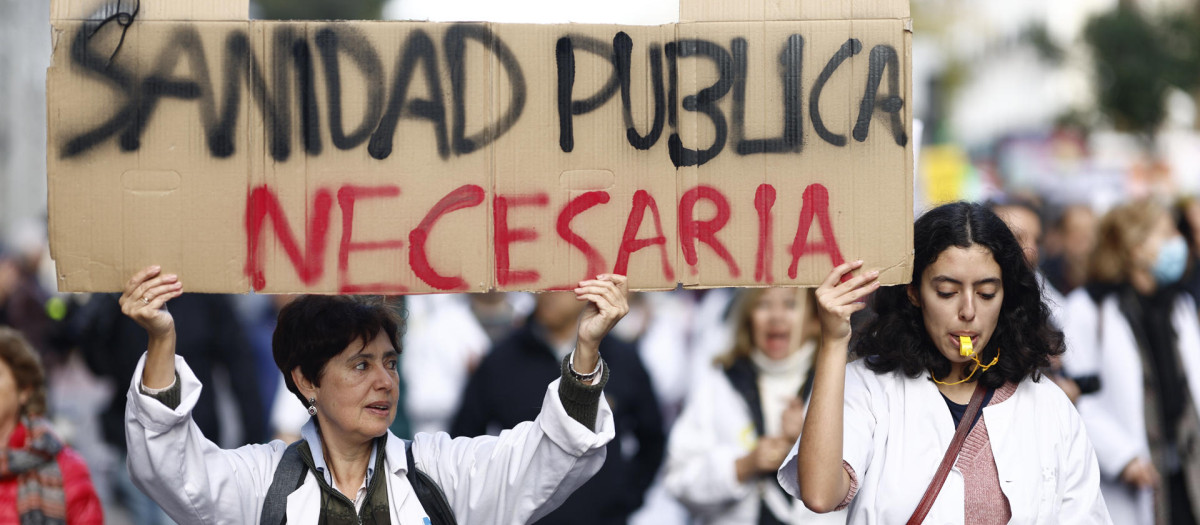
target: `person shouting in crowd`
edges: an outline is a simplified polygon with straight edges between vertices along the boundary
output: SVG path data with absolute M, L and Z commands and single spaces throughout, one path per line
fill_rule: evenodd
M 288 387 L 313 416 L 302 430 L 303 439 L 290 445 L 279 441 L 224 451 L 203 436 L 189 417 L 201 387 L 187 363 L 174 353 L 175 327 L 166 303 L 184 291 L 178 278 L 151 266 L 131 277 L 120 300 L 124 312 L 148 330 L 150 347 L 138 365 L 128 393 L 127 424 L 130 473 L 137 485 L 181 523 L 357 523 L 362 524 L 523 523 L 539 519 L 555 508 L 600 468 L 605 459 L 605 446 L 614 435 L 611 409 L 599 399 L 610 373 L 598 351 L 600 341 L 627 310 L 625 277 L 610 274 L 579 283 L 574 296 L 588 305 L 577 321 L 577 345 L 561 362 L 561 376 L 546 388 L 540 414 L 496 436 L 452 440 L 447 434 L 418 434 L 410 444 L 387 432 L 396 411 L 401 321 L 384 303 L 345 296 L 304 295 L 282 308 L 273 339 L 273 354 Z
M 103 511 L 83 459 L 56 436 L 43 416 L 46 398 L 45 376 L 36 353 L 24 337 L 12 328 L 0 326 L 0 524 L 103 524 Z
M 812 289 L 780 288 L 761 288 L 742 291 L 736 310 L 736 329 L 733 347 L 718 358 L 696 381 L 680 418 L 675 423 L 669 443 L 665 482 L 669 491 L 684 503 L 698 523 L 734 525 L 822 523 L 845 523 L 845 512 L 821 516 L 814 514 L 785 493 L 774 478 L 779 467 L 803 427 L 805 404 L 811 391 L 814 359 L 820 332 Z
M 1188 249 L 1166 208 L 1148 199 L 1117 206 L 1102 218 L 1099 241 L 1090 266 L 1090 284 L 1069 296 L 1067 338 L 1069 352 L 1064 362 L 1071 368 L 1094 371 L 1099 379 L 1099 391 L 1082 397 L 1077 405 L 1094 441 L 1104 478 L 1102 488 L 1115 522 L 1133 525 L 1196 523 L 1200 501 L 1200 425 L 1193 388 L 1200 387 L 1200 328 L 1194 300 L 1178 286 L 1187 264 Z
M 915 222 L 912 283 L 883 289 L 875 297 L 876 318 L 864 325 L 854 347 L 858 359 L 847 364 L 851 314 L 866 307 L 862 300 L 878 288 L 878 272 L 872 271 L 844 279 L 850 272 L 862 269 L 862 260 L 837 266 L 816 291 L 822 338 L 817 353 L 813 391 L 802 435 L 778 473 L 782 486 L 818 513 L 847 507 L 849 524 L 934 523 L 1111 523 L 1099 486 L 1100 477 L 1095 454 L 1079 415 L 1062 391 L 1038 373 L 1063 348 L 1061 334 L 1052 327 L 1035 277 L 1010 229 L 991 211 L 979 204 L 951 203 L 928 211 Z

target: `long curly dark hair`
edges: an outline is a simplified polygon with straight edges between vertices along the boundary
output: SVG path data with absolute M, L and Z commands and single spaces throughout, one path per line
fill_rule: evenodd
M 1050 323 L 1050 314 L 1034 271 L 1025 260 L 1021 247 L 1008 227 L 993 211 L 981 204 L 957 202 L 940 206 L 925 213 L 914 223 L 914 261 L 911 286 L 920 287 L 925 270 L 950 246 L 968 248 L 975 244 L 988 248 L 1000 268 L 1004 293 L 997 327 L 987 345 L 979 354 L 980 362 L 989 363 L 1002 348 L 999 361 L 985 372 L 980 370 L 971 380 L 995 389 L 1007 382 L 1019 382 L 1027 376 L 1039 381 L 1041 369 L 1050 365 L 1049 358 L 1064 353 L 1063 334 Z M 922 311 L 909 300 L 906 286 L 892 286 L 879 289 L 873 303 L 877 317 L 869 321 L 856 335 L 855 354 L 865 359 L 867 367 L 877 373 L 900 371 L 912 378 L 931 372 L 938 378 L 945 378 L 951 371 L 950 362 L 938 350 L 925 328 Z

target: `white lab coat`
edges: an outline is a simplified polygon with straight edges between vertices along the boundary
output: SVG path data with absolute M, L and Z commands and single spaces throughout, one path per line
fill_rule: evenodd
M 845 524 L 845 512 L 818 515 L 810 511 L 796 499 L 785 496 L 777 489 L 768 485 L 774 480 L 764 479 L 743 483 L 737 481 L 735 461 L 753 450 L 758 440 L 749 406 L 730 383 L 720 366 L 709 366 L 694 384 L 682 414 L 676 421 L 669 440 L 664 481 L 668 491 L 685 505 L 699 524 L 742 525 L 757 525 L 760 509 L 760 497 L 765 495 L 768 506 L 781 510 L 777 514 L 790 515 L 790 524 Z
M 460 523 L 516 524 L 534 520 L 553 510 L 600 468 L 605 458 L 605 444 L 615 436 L 611 409 L 602 400 L 594 433 L 567 415 L 559 399 L 557 380 L 550 384 L 538 418 L 495 436 L 451 439 L 446 433 L 416 435 L 413 447 L 415 464 L 441 486 Z M 179 523 L 257 523 L 277 465 L 287 445 L 281 441 L 224 450 L 205 438 L 189 416 L 199 397 L 201 385 L 181 356 L 175 358 L 182 389 L 181 404 L 174 411 L 138 389 L 146 356 L 142 356 L 127 394 L 126 427 L 130 472 L 135 484 Z M 407 480 L 407 462 L 403 442 L 389 433 L 386 445 L 386 479 L 392 524 L 421 525 L 426 515 Z M 287 497 L 287 522 L 291 524 L 316 524 L 319 516 L 320 487 L 310 471 L 302 485 Z
M 1118 480 L 1120 473 L 1131 460 L 1139 457 L 1149 460 L 1150 454 L 1145 423 L 1143 369 L 1136 339 L 1128 322 L 1120 310 L 1116 295 L 1107 295 L 1098 306 L 1082 288 L 1071 294 L 1067 301 L 1068 326 L 1065 331 L 1068 350 L 1063 366 L 1073 375 L 1098 374 L 1101 390 L 1081 397 L 1076 404 L 1094 442 L 1102 475 L 1102 490 L 1115 522 L 1125 524 L 1154 524 L 1153 495 L 1151 489 L 1135 490 Z M 1179 294 L 1171 316 L 1185 375 L 1193 393 L 1200 384 L 1200 326 L 1194 301 L 1188 294 Z
M 850 524 L 881 524 L 906 523 L 916 507 L 953 439 L 955 428 L 946 404 L 935 384 L 925 377 L 909 378 L 900 373 L 875 374 L 860 360 L 846 366 L 843 458 L 856 471 L 860 489 L 848 508 Z M 1046 378 L 1038 383 L 1026 378 L 1008 400 L 982 409 L 1002 490 L 1011 507 L 1013 524 L 1111 524 L 1100 490 L 1096 456 L 1077 412 L 1060 388 Z M 956 466 L 950 473 L 925 522 L 931 524 L 962 524 L 965 520 L 964 478 Z M 796 445 L 778 473 L 785 490 L 798 497 Z

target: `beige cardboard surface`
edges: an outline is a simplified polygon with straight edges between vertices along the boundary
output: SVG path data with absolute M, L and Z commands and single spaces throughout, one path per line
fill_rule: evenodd
M 910 7 L 907 1 L 883 0 L 742 0 L 738 1 L 718 0 L 681 0 L 680 5 L 680 20 L 684 22 L 707 21 L 773 21 L 879 19 L 904 19 L 910 16 Z
M 248 19 L 249 3 L 244 0 L 205 0 L 201 1 L 165 0 L 52 0 L 51 5 L 51 20 L 102 20 L 121 13 L 132 13 L 136 11 L 136 19 L 146 21 L 190 20 L 195 21 L 244 21 Z
M 50 226 L 61 291 L 117 291 L 134 271 L 154 262 L 179 275 L 189 290 L 213 292 L 413 293 L 566 288 L 596 272 L 624 271 L 635 289 L 818 284 L 835 262 L 862 258 L 890 284 L 907 281 L 912 251 L 911 51 L 906 2 L 814 2 L 746 4 L 749 10 L 706 1 L 681 5 L 684 20 L 721 20 L 654 26 L 460 24 L 408 22 L 280 22 L 216 21 L 235 12 L 221 3 L 177 2 L 167 20 L 141 17 L 154 11 L 148 1 L 129 26 L 97 23 L 76 0 L 53 2 L 55 49 L 48 75 Z

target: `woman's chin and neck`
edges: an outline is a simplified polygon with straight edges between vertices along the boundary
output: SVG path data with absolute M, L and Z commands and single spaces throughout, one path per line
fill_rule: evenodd
M 337 489 L 353 499 L 356 492 L 366 472 L 370 458 L 372 444 L 376 437 L 351 436 L 339 431 L 327 431 L 323 429 L 318 418 L 316 426 L 321 439 L 322 453 L 325 462 L 331 473 Z

